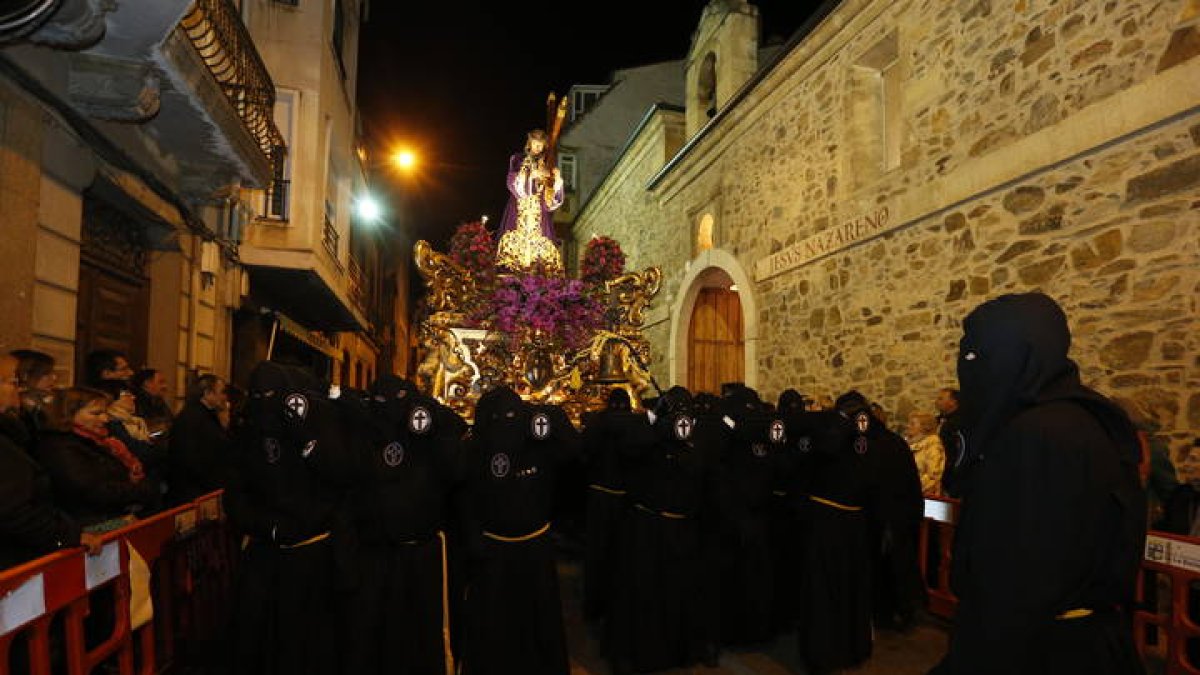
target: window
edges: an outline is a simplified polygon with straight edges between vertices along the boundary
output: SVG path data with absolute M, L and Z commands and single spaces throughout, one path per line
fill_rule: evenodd
M 576 191 L 576 158 L 574 154 L 562 154 L 559 158 L 559 167 L 564 183 L 564 189 L 567 193 Z
M 268 218 L 284 221 L 288 220 L 288 206 L 290 194 L 290 181 L 287 177 L 288 172 L 286 146 L 275 146 L 271 152 L 272 178 L 266 192 L 266 198 L 265 213 Z
M 272 177 L 265 194 L 264 214 L 267 218 L 285 221 L 289 219 L 290 191 L 292 164 L 288 149 L 293 143 L 297 92 L 286 90 L 277 90 L 274 115 L 276 124 L 286 144 L 274 147 L 271 153 Z
M 697 84 L 697 103 L 707 119 L 715 116 L 717 109 L 717 86 L 716 55 L 710 51 L 704 58 L 701 64 Z
M 570 108 L 570 120 L 572 123 L 596 106 L 600 98 L 608 89 L 604 86 L 589 85 L 585 86 L 578 86 L 572 87 L 570 94 L 571 101 Z
M 345 18 L 342 0 L 334 0 L 334 11 L 332 31 L 332 42 L 338 66 L 344 80 L 346 74 L 346 70 L 343 57 L 345 37 Z
M 897 31 L 893 30 L 863 53 L 851 67 L 847 77 L 846 122 L 857 131 L 847 142 L 845 157 L 848 164 L 845 172 L 850 178 L 852 189 L 858 189 L 871 184 L 900 166 L 904 127 L 903 112 L 903 66 Z
M 705 213 L 700 219 L 697 230 L 696 243 L 696 251 L 697 253 L 714 248 L 714 231 L 715 219 L 711 213 Z
M 244 219 L 242 209 L 239 203 L 235 201 L 226 202 L 221 208 L 220 219 L 217 235 L 224 240 L 236 243 L 241 243 L 244 226 Z

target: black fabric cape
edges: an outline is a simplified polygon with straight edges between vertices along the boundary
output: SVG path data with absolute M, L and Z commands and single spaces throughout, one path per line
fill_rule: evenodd
M 535 675 L 565 675 L 569 670 L 554 547 L 547 528 L 554 514 L 555 478 L 561 465 L 578 457 L 579 434 L 559 407 L 526 405 L 511 390 L 501 388 L 485 393 L 476 409 L 476 424 L 464 453 L 464 544 L 471 556 L 467 594 L 467 631 L 463 671 L 469 675 L 528 673 Z
M 870 447 L 857 446 L 853 423 L 835 412 L 805 413 L 793 422 L 802 448 L 807 447 L 803 485 L 810 498 L 799 502 L 804 525 L 804 538 L 801 548 L 798 630 L 798 644 L 801 658 L 811 670 L 819 672 L 852 667 L 870 658 L 872 646 L 872 548 L 870 544 L 869 511 L 876 502 L 876 480 Z
M 694 420 L 684 402 L 662 407 L 654 426 L 655 439 L 634 462 L 629 481 L 630 510 L 622 542 L 621 582 L 612 622 L 613 660 L 638 672 L 685 666 L 702 659 L 714 648 L 719 625 L 718 596 L 713 555 L 719 508 L 719 447 L 714 441 L 724 436 L 713 424 Z M 679 439 L 675 433 L 680 424 L 692 425 L 690 439 Z
M 995 675 L 1055 673 L 1139 673 L 1143 670 L 1134 648 L 1129 614 L 1145 536 L 1144 496 L 1136 474 L 1138 447 L 1134 428 L 1119 407 L 1081 384 L 1076 366 L 1067 356 L 1070 340 L 1065 314 L 1049 297 L 1035 293 L 1005 296 L 981 305 L 966 318 L 960 347 L 959 370 L 970 465 L 965 475 L 962 511 L 954 548 L 953 587 L 960 600 L 947 657 L 937 672 L 950 674 Z M 1081 618 L 1059 618 L 1073 609 L 1092 613 Z

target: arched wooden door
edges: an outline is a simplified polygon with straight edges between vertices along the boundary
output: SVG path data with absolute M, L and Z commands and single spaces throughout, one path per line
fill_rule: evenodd
M 701 288 L 695 304 L 689 328 L 688 341 L 688 388 L 692 393 L 703 392 L 719 394 L 722 382 L 744 382 L 745 346 L 741 303 L 737 292 L 717 287 Z

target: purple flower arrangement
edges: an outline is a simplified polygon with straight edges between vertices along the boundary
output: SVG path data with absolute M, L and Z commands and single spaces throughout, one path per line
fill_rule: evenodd
M 524 276 L 503 276 L 498 279 L 492 294 L 491 328 L 504 334 L 513 348 L 530 339 L 543 341 L 550 347 L 564 347 L 570 350 L 578 349 L 586 345 L 596 331 L 603 327 L 605 318 L 604 307 L 581 281 L 550 275 L 529 274 Z
M 609 237 L 597 237 L 588 242 L 581 265 L 581 279 L 567 279 L 558 272 L 537 266 L 517 274 L 497 274 L 495 265 L 496 241 L 480 221 L 462 224 L 450 240 L 451 258 L 475 278 L 478 297 L 468 300 L 465 309 L 469 323 L 501 334 L 509 351 L 518 351 L 524 343 L 536 342 L 550 349 L 577 350 L 587 345 L 597 331 L 604 329 L 610 322 L 603 293 L 604 282 L 624 273 L 625 256 L 617 242 Z

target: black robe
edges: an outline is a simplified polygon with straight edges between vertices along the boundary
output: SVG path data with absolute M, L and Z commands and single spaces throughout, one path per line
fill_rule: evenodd
M 771 508 L 785 446 L 786 430 L 782 421 L 756 410 L 749 410 L 730 418 L 734 427 L 722 454 L 723 522 L 721 582 L 722 639 L 726 644 L 739 645 L 762 644 L 772 637 L 773 599 L 775 595 L 775 573 L 770 542 Z
M 1006 295 L 980 306 L 965 319 L 958 366 L 968 449 L 961 514 L 954 547 L 952 586 L 960 601 L 952 630 L 948 655 L 936 671 L 948 675 L 1117 674 L 1142 673 L 1130 624 L 1134 589 L 1144 547 L 1146 506 L 1137 473 L 1139 449 L 1134 428 L 1120 408 L 1080 383 L 1078 369 L 1067 356 L 1070 338 L 1065 315 L 1054 301 L 1042 294 Z
M 336 586 L 346 575 L 339 568 L 335 551 L 337 538 L 344 535 L 343 503 L 353 466 L 342 441 L 342 428 L 335 405 L 317 393 L 296 389 L 284 368 L 266 361 L 252 373 L 247 425 L 236 432 L 236 449 L 225 501 L 232 525 L 247 538 L 235 586 L 232 666 L 234 672 L 258 675 L 297 674 L 327 675 L 338 672 L 338 656 L 343 627 L 336 600 Z
M 428 397 L 405 391 L 398 399 L 393 392 L 377 391 L 369 400 L 370 413 L 344 392 L 340 401 L 352 426 L 350 435 L 360 468 L 351 500 L 355 539 L 354 562 L 358 583 L 350 598 L 345 673 L 415 675 L 453 672 L 449 627 L 446 535 L 450 494 L 454 486 L 460 439 L 457 424 L 447 409 Z
M 859 443 L 852 422 L 835 412 L 803 413 L 792 420 L 789 431 L 797 436 L 801 451 L 807 455 L 803 485 L 809 496 L 799 503 L 804 523 L 801 556 L 798 613 L 798 644 L 801 657 L 809 669 L 818 673 L 858 665 L 870 657 L 872 648 L 871 552 L 868 510 L 876 503 L 876 481 L 869 443 Z
M 919 532 L 924 512 L 924 500 L 919 473 L 912 451 L 904 439 L 873 419 L 868 436 L 876 465 L 875 474 L 879 480 L 876 506 L 872 511 L 872 544 L 875 558 L 874 573 L 874 610 L 876 626 L 906 629 L 912 626 L 916 612 L 924 603 L 925 590 L 921 577 L 917 553 Z
M 632 467 L 628 485 L 630 508 L 622 544 L 621 582 L 612 621 L 613 657 L 619 666 L 646 671 L 685 666 L 708 657 L 716 636 L 718 590 L 712 582 L 708 544 L 717 522 L 719 451 L 711 440 L 720 437 L 717 429 L 702 430 L 688 410 L 678 407 L 663 410 L 655 422 L 655 442 L 647 446 Z
M 620 558 L 619 540 L 628 506 L 627 481 L 629 458 L 641 454 L 642 448 L 652 441 L 651 428 L 645 415 L 625 409 L 606 409 L 587 416 L 582 436 L 587 478 L 586 534 L 584 568 L 584 617 L 592 622 L 607 616 L 616 593 L 617 574 Z
M 549 531 L 554 510 L 555 482 L 562 465 L 578 458 L 579 434 L 559 407 L 526 405 L 510 390 L 502 388 L 484 394 L 477 408 L 475 427 L 464 451 L 464 543 L 471 557 L 467 592 L 467 631 L 463 671 L 469 675 L 524 673 L 532 675 L 565 675 L 569 669 L 554 547 Z

